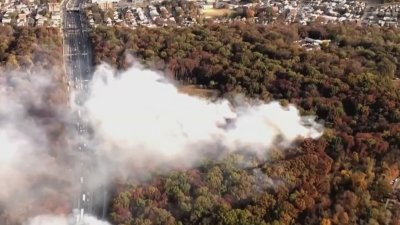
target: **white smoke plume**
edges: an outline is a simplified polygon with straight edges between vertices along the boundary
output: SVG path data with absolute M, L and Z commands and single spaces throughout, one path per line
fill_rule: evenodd
M 71 217 L 68 217 L 64 215 L 40 215 L 35 217 L 28 220 L 24 225 L 69 225 L 73 224 L 73 220 L 75 220 Z M 82 222 L 82 224 L 87 225 L 110 225 L 108 222 L 99 220 L 96 218 L 92 216 L 85 216 Z
M 70 181 L 72 177 L 64 163 L 57 161 L 58 148 L 57 144 L 62 129 L 58 107 L 55 98 L 51 99 L 48 95 L 50 93 L 54 96 L 58 96 L 56 81 L 52 78 L 54 71 L 43 71 L 34 76 L 28 73 L 12 72 L 1 74 L 0 80 L 0 179 L 3 185 L 0 191 L 0 205 L 14 219 L 18 219 L 34 213 L 41 213 L 47 210 L 60 210 L 67 207 L 68 203 L 61 204 L 67 201 L 70 196 L 62 191 L 70 188 Z M 54 200 L 55 205 L 49 204 L 45 207 L 33 207 L 40 202 L 43 203 L 50 199 Z M 0 224 L 4 223 L 0 217 Z
M 82 162 L 84 154 L 78 153 L 76 147 L 84 140 L 87 147 L 95 154 L 90 154 L 83 160 L 83 166 L 88 168 L 91 162 L 96 162 L 97 166 L 87 171 L 91 185 L 106 184 L 115 177 L 141 178 L 162 168 L 166 172 L 175 168 L 189 168 L 197 165 L 202 159 L 211 158 L 217 160 L 232 152 L 240 151 L 250 153 L 264 160 L 270 147 L 289 145 L 298 138 L 318 138 L 322 132 L 321 126 L 315 122 L 313 118 L 302 117 L 293 105 L 283 107 L 276 102 L 242 105 L 234 108 L 227 100 L 212 101 L 180 93 L 174 85 L 160 74 L 137 66 L 123 72 L 117 72 L 108 66 L 102 64 L 96 71 L 84 100 L 81 93 L 71 93 L 71 102 L 81 101 L 83 105 L 60 106 L 50 108 L 49 96 L 57 95 L 53 80 L 45 76 L 25 74 L 11 74 L 0 77 L 0 179 L 4 184 L 0 190 L 0 205 L 12 212 L 18 212 L 21 207 L 29 206 L 34 215 L 43 214 L 28 221 L 23 225 L 65 225 L 69 218 L 62 216 L 46 215 L 55 211 L 35 210 L 35 203 L 43 198 L 57 197 L 57 202 L 68 202 L 77 190 L 76 183 L 80 175 L 70 169 L 76 166 L 70 163 Z M 60 143 L 60 136 L 54 137 L 61 129 L 59 124 L 76 124 L 76 113 L 90 126 L 88 137 L 79 135 L 73 127 L 69 129 L 73 132 L 68 136 L 64 135 L 65 143 Z M 87 216 L 87 223 L 95 225 L 106 225 L 106 223 Z M 56 144 L 63 146 L 68 143 L 61 153 L 57 149 Z M 53 203 L 50 208 L 58 208 Z
M 68 218 L 67 218 L 64 216 L 46 215 L 40 215 L 28 220 L 28 222 L 23 225 L 69 225 L 69 223 Z
M 181 93 L 177 89 L 174 85 L 159 73 L 136 66 L 126 71 L 119 73 L 107 66 L 102 64 L 97 70 L 90 85 L 87 100 L 79 109 L 95 131 L 91 146 L 95 147 L 97 154 L 108 161 L 99 165 L 113 165 L 117 168 L 107 169 L 108 172 L 118 168 L 125 170 L 130 167 L 130 172 L 134 170 L 145 173 L 160 168 L 167 171 L 172 168 L 185 168 L 193 166 L 204 158 L 211 157 L 222 157 L 229 152 L 242 151 L 252 153 L 261 158 L 265 158 L 268 149 L 274 145 L 287 146 L 298 138 L 317 138 L 322 134 L 321 127 L 311 118 L 301 116 L 295 106 L 291 105 L 284 107 L 277 102 L 253 104 L 234 107 L 226 100 L 220 100 L 215 102 Z

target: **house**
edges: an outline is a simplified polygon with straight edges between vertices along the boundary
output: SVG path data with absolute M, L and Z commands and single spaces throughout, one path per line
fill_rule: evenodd
M 19 12 L 18 17 L 17 23 L 21 26 L 25 26 L 27 22 L 27 14 L 25 13 L 20 13 Z
M 92 0 L 93 5 L 94 4 L 98 4 L 99 7 L 103 10 L 111 9 L 115 8 L 113 6 L 113 0 Z
M 8 17 L 8 18 L 3 17 L 2 22 L 4 24 L 11 24 L 11 18 Z
M 214 4 L 214 8 L 220 9 L 225 7 L 226 3 L 222 2 L 215 2 Z
M 329 40 L 324 40 L 314 39 L 307 37 L 303 40 L 307 43 L 313 44 L 314 45 L 318 45 L 326 43 L 328 44 L 332 41 L 328 39 Z
M 61 13 L 59 12 L 53 12 L 51 15 L 51 23 L 52 27 L 59 27 L 61 23 Z
M 147 19 L 145 15 L 144 14 L 143 10 L 140 8 L 138 8 L 137 11 L 137 15 L 139 20 L 142 21 L 147 21 Z
M 29 13 L 30 11 L 27 5 L 23 4 L 21 4 L 17 6 L 17 10 L 20 12 L 25 13 Z
M 48 3 L 48 8 L 50 13 L 53 12 L 60 12 L 60 3 Z
M 56 13 L 58 12 L 53 12 L 51 16 L 51 19 L 54 20 L 61 20 L 61 16 L 60 12 Z
M 124 17 L 124 19 L 127 20 L 132 20 L 134 16 L 131 10 L 129 9 L 125 12 Z
M 46 20 L 42 17 L 41 17 L 36 21 L 36 25 L 39 26 L 43 26 L 45 21 Z
M 203 9 L 210 9 L 214 8 L 214 3 L 217 1 L 213 0 L 206 0 L 202 6 Z
M 212 9 L 214 7 L 213 4 L 203 4 L 199 7 L 202 9 Z
M 149 9 L 150 18 L 154 21 L 158 16 L 159 18 L 159 13 L 157 11 L 156 7 L 155 7 L 152 5 L 151 5 L 148 7 Z
M 161 17 L 166 18 L 170 17 L 169 16 L 169 13 L 167 9 L 163 6 L 159 8 L 161 16 Z

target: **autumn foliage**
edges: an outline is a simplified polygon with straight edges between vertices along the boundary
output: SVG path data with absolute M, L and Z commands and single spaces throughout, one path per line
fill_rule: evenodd
M 306 140 L 289 150 L 270 150 L 270 161 L 250 164 L 245 168 L 236 165 L 244 160 L 240 155 L 233 155 L 221 163 L 210 162 L 199 168 L 176 172 L 155 178 L 146 184 L 129 186 L 122 183 L 116 191 L 111 210 L 111 219 L 117 224 L 291 224 L 399 224 L 399 212 L 390 207 L 385 208 L 385 200 L 394 196 L 390 182 L 399 174 L 400 112 L 400 93 L 393 82 L 400 76 L 400 33 L 398 29 L 362 28 L 355 24 L 335 25 L 279 25 L 263 26 L 239 23 L 229 25 L 211 24 L 202 27 L 149 29 L 141 28 L 135 30 L 98 27 L 91 33 L 95 54 L 95 64 L 104 61 L 122 68 L 130 65 L 124 56 L 132 54 L 150 67 L 162 70 L 184 83 L 198 85 L 202 87 L 218 89 L 227 97 L 240 93 L 267 101 L 273 99 L 284 100 L 298 105 L 304 114 L 316 115 L 319 120 L 323 121 L 326 128 L 324 136 L 318 141 Z M 320 49 L 308 51 L 295 42 L 306 37 L 317 39 L 330 39 L 332 43 L 322 45 Z

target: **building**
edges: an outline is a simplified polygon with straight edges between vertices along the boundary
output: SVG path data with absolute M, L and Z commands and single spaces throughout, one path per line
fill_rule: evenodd
M 26 26 L 27 22 L 27 14 L 25 13 L 20 13 L 18 14 L 18 18 L 17 22 L 18 26 Z
M 113 0 L 92 0 L 93 5 L 94 4 L 98 4 L 99 6 L 102 10 L 113 9 L 114 7 L 113 8 L 113 3 L 117 1 Z
M 49 11 L 50 12 L 60 12 L 60 4 L 58 3 L 48 3 Z

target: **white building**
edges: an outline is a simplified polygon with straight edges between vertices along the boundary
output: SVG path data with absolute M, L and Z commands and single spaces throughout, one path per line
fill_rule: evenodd
M 112 9 L 113 7 L 113 3 L 118 3 L 118 1 L 116 0 L 92 0 L 93 5 L 94 4 L 98 4 L 100 8 L 104 10 L 107 9 Z

